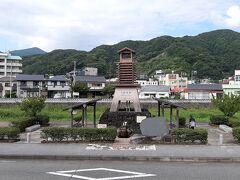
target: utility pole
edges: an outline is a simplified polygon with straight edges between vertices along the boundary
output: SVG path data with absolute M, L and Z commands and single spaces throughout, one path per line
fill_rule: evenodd
M 11 64 L 10 77 L 10 98 L 12 98 L 12 61 L 11 59 Z

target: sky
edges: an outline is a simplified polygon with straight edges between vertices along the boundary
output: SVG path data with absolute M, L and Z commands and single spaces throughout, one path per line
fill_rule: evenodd
M 147 40 L 164 35 L 176 36 L 196 35 L 201 33 L 218 29 L 229 29 L 240 32 L 240 0 L 31 0 L 1 0 L 0 5 L 0 51 L 14 50 L 34 47 L 38 47 L 48 52 L 57 49 L 71 49 L 84 50 L 88 51 L 100 45 L 105 44 L 111 45 L 126 40 Z

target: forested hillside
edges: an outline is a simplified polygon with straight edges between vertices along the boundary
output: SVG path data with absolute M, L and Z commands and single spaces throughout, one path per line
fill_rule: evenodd
M 115 76 L 115 72 L 116 66 L 115 62 L 119 59 L 117 51 L 125 46 L 133 49 L 137 52 L 135 57 L 137 64 L 138 75 L 144 73 L 150 75 L 154 73 L 155 70 L 160 69 L 170 72 L 173 70 L 176 72 L 182 72 L 190 76 L 191 71 L 197 71 L 197 78 L 203 78 L 220 79 L 229 75 L 233 74 L 234 69 L 240 69 L 240 33 L 229 30 L 217 30 L 194 36 L 185 36 L 180 38 L 178 37 L 163 36 L 147 41 L 124 41 L 114 45 L 103 45 L 95 48 L 89 52 L 73 50 L 57 50 L 41 55 L 37 55 L 24 58 L 23 68 L 24 73 L 37 74 L 65 74 L 73 69 L 73 61 L 77 61 L 77 68 L 81 68 L 85 66 L 98 67 L 100 75 L 105 75 L 106 77 Z

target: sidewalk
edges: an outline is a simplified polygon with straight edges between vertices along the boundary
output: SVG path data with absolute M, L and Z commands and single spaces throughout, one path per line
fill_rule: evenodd
M 86 149 L 88 144 L 17 144 L 0 143 L 0 158 L 5 159 L 62 159 L 69 160 L 67 159 L 76 160 L 122 160 L 145 161 L 161 161 L 168 162 L 172 161 L 174 162 L 178 161 L 189 162 L 240 162 L 240 146 L 237 145 L 233 146 L 220 146 L 198 145 L 159 145 L 155 146 L 155 150 L 111 150 L 107 149 L 97 150 L 92 150 Z M 112 144 L 107 145 L 112 147 Z

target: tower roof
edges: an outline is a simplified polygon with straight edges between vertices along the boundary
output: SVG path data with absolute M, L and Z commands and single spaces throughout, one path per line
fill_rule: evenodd
M 120 53 L 126 50 L 131 51 L 133 53 L 135 53 L 135 51 L 127 47 L 125 47 L 121 49 L 117 52 Z

